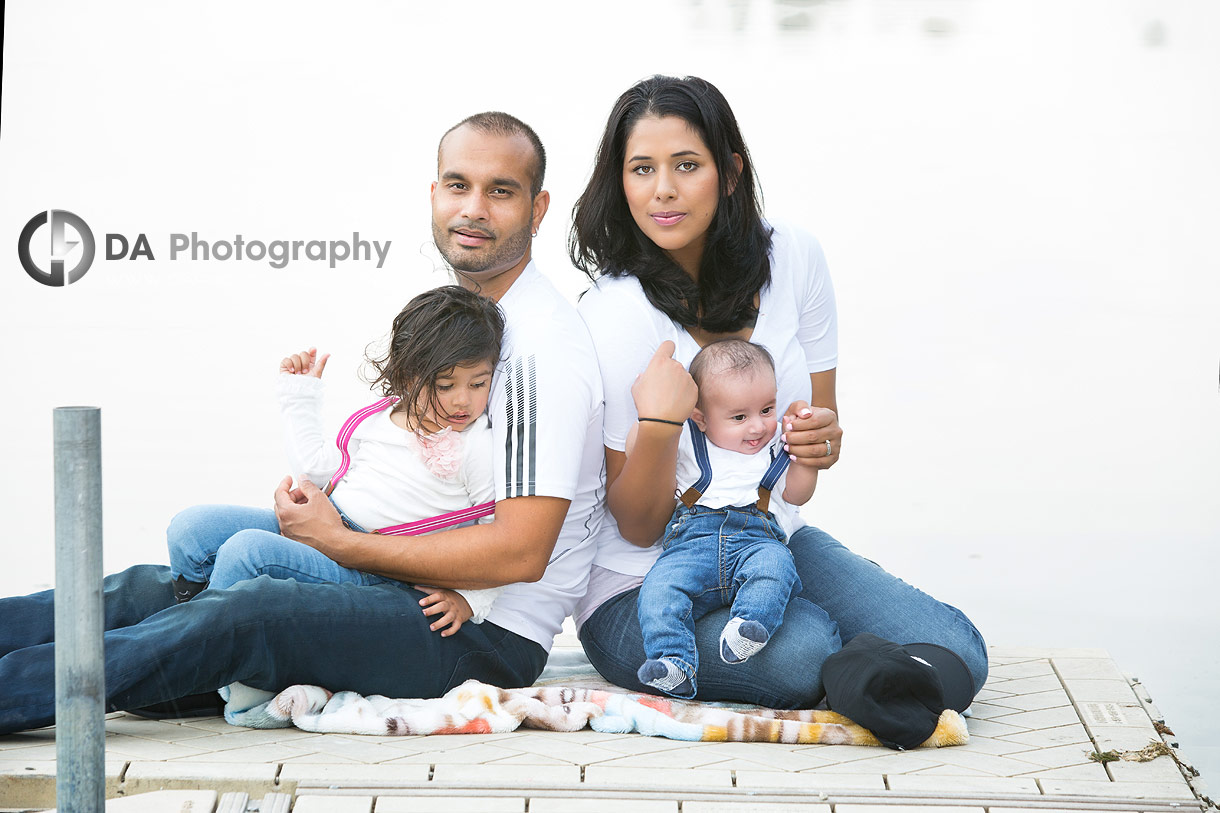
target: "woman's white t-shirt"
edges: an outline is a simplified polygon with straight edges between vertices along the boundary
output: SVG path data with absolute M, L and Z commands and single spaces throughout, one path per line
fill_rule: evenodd
M 770 283 L 761 292 L 759 314 L 750 341 L 766 347 L 775 359 L 780 410 L 794 401 L 811 399 L 810 375 L 837 367 L 837 322 L 833 289 L 821 246 L 811 235 L 788 226 L 773 223 Z M 577 307 L 593 338 L 603 382 L 605 405 L 603 439 L 606 448 L 623 452 L 628 432 L 638 418 L 630 389 L 662 341 L 671 339 L 676 345 L 675 358 L 686 366 L 701 348 L 688 332 L 650 304 L 635 277 L 600 277 L 585 294 Z M 596 539 L 595 574 L 606 571 L 642 579 L 659 554 L 659 547 L 641 548 L 623 539 L 611 514 L 607 510 Z M 582 604 L 577 616 L 583 620 L 594 608 Z M 591 585 L 588 599 L 603 600 L 610 595 L 595 596 L 598 591 Z M 804 525 L 795 509 L 794 530 Z

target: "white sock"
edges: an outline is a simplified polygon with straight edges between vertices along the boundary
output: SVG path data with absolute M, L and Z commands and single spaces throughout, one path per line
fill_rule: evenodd
M 722 659 L 727 663 L 734 664 L 743 662 L 763 648 L 769 640 L 769 636 L 764 627 L 758 621 L 748 621 L 739 617 L 734 617 L 725 625 L 720 638 L 720 650 Z
M 641 683 L 668 693 L 680 689 L 682 694 L 690 693 L 691 687 L 687 675 L 673 662 L 667 659 L 651 659 L 646 661 L 637 672 L 637 676 Z

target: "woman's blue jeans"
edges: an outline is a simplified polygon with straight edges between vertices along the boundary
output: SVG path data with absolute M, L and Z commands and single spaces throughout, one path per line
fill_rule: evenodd
M 782 626 L 764 649 L 742 664 L 728 665 L 719 658 L 719 634 L 730 616 L 728 608 L 715 609 L 695 624 L 698 657 L 698 700 L 734 700 L 774 708 L 811 708 L 824 696 L 820 668 L 827 657 L 860 633 L 868 632 L 899 643 L 927 642 L 944 646 L 961 656 L 972 673 L 975 692 L 982 688 L 988 673 L 986 645 L 980 633 L 963 613 L 903 582 L 869 560 L 855 554 L 820 529 L 805 526 L 788 539 L 803 589 L 789 602 Z M 578 635 L 591 662 L 608 681 L 634 691 L 656 693 L 638 681 L 635 672 L 646 657 L 637 609 L 639 588 L 606 600 L 583 624 Z
M 273 692 L 297 683 L 395 697 L 437 697 L 471 677 L 501 687 L 529 686 L 546 664 L 544 647 L 489 622 L 464 625 L 450 638 L 431 631 L 418 603 L 424 593 L 395 585 L 313 584 L 261 576 L 227 589 L 206 590 L 188 603 L 175 604 L 168 567 L 143 564 L 104 579 L 106 708 L 110 710 L 137 708 L 219 688 L 235 681 Z M 27 596 L 0 599 L 0 734 L 48 725 L 55 721 L 53 590 Z
M 267 574 L 273 578 L 315 583 L 331 582 L 370 585 L 389 583 L 402 586 L 401 582 L 373 574 L 342 566 L 312 547 L 280 535 L 278 523 L 273 510 L 229 505 L 201 505 L 186 509 L 173 518 L 167 532 L 171 577 L 183 576 L 190 582 L 207 583 L 214 589 L 231 587 L 241 581 Z M 348 527 L 360 532 L 365 531 L 339 511 Z

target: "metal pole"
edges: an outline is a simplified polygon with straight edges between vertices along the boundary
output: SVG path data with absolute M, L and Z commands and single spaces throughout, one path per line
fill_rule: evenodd
M 56 571 L 55 608 L 55 684 L 56 698 L 57 810 L 61 813 L 101 813 L 105 804 L 104 744 L 104 702 L 105 698 L 103 649 L 101 439 L 99 407 L 62 407 L 54 409 L 54 450 Z

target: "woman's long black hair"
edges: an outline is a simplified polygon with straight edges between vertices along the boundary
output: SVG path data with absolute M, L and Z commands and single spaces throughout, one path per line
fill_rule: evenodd
M 714 85 L 697 77 L 676 78 L 657 75 L 639 82 L 619 97 L 608 119 L 590 180 L 574 207 L 568 248 L 572 262 L 592 279 L 600 274 L 637 277 L 650 303 L 680 325 L 718 333 L 733 332 L 753 324 L 758 314 L 753 299 L 770 280 L 771 229 L 761 220 L 761 199 L 748 151 L 728 102 Z M 636 122 L 643 117 L 681 117 L 697 132 L 711 152 L 719 174 L 720 195 L 717 209 L 708 230 L 697 282 L 639 229 L 632 217 L 624 194 L 622 177 L 627 140 Z M 742 171 L 736 172 L 734 152 L 741 157 Z

